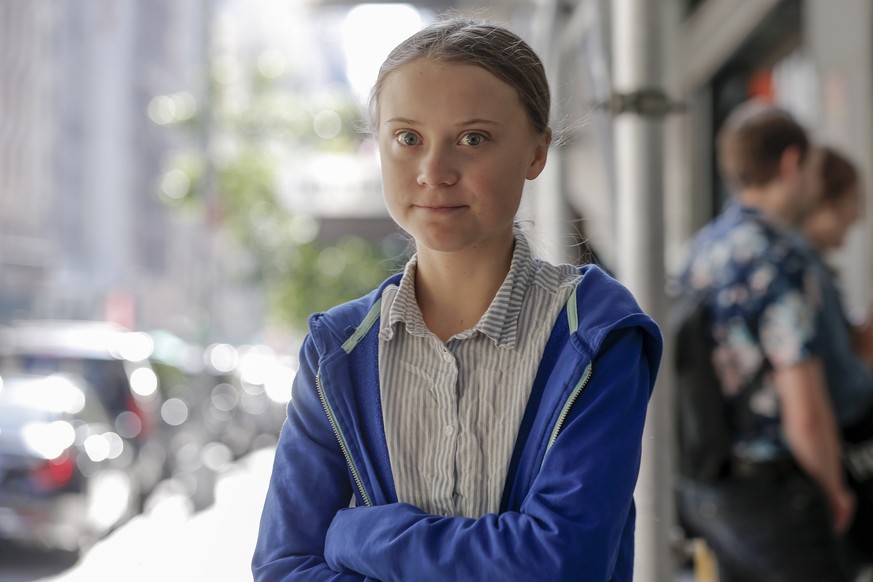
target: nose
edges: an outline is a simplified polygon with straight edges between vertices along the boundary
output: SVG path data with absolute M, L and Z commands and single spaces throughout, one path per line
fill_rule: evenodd
M 417 181 L 418 185 L 434 188 L 450 186 L 456 183 L 459 177 L 458 164 L 451 146 L 433 145 L 421 155 Z

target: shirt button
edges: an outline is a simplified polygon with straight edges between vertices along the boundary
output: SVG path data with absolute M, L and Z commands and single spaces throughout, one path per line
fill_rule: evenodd
M 446 425 L 444 429 L 444 432 L 445 436 L 449 437 L 453 436 L 453 435 L 455 431 L 455 427 L 452 425 Z
M 452 362 L 454 359 L 452 355 L 449 351 L 444 349 L 442 352 L 442 356 L 445 361 L 448 362 Z

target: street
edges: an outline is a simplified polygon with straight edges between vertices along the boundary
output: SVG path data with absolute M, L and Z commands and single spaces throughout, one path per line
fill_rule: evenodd
M 66 554 L 0 550 L 0 582 L 72 582 L 147 581 L 188 582 L 197 580 L 230 581 L 238 582 L 252 579 L 249 567 L 273 456 L 273 448 L 257 450 L 242 458 L 223 474 L 217 483 L 215 504 L 193 515 L 186 499 L 179 496 L 168 496 L 96 544 L 78 560 Z

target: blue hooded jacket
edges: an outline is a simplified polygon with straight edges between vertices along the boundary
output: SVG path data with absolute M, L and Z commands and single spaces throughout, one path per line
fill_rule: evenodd
M 635 512 L 633 494 L 639 470 L 645 414 L 661 358 L 662 338 L 656 323 L 643 313 L 628 290 L 595 266 L 584 266 L 579 283 L 557 319 L 545 349 L 517 437 L 504 488 L 500 512 L 476 518 L 435 516 L 397 500 L 381 414 L 378 361 L 380 298 L 386 285 L 399 283 L 399 274 L 365 297 L 310 317 L 310 332 L 304 342 L 287 418 L 281 432 L 252 564 L 255 581 L 320 580 L 467 580 L 632 581 Z

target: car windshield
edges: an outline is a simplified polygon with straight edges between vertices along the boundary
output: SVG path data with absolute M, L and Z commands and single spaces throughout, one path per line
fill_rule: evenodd
M 127 399 L 129 395 L 128 381 L 122 360 L 35 353 L 17 353 L 8 355 L 3 365 L 22 373 L 39 374 L 65 373 L 80 376 L 92 386 L 107 409 L 116 413 L 127 409 Z
M 41 426 L 46 427 L 59 422 L 77 425 L 82 422 L 93 424 L 99 423 L 108 428 L 108 420 L 105 412 L 86 386 L 59 375 L 39 376 L 14 376 L 0 375 L 2 386 L 0 390 L 0 453 L 22 453 L 26 439 L 22 437 L 29 427 Z
M 50 422 L 59 418 L 59 413 L 51 410 L 36 408 L 19 404 L 8 404 L 4 398 L 0 398 L 0 438 L 10 430 L 16 430 L 25 424 L 32 422 Z

